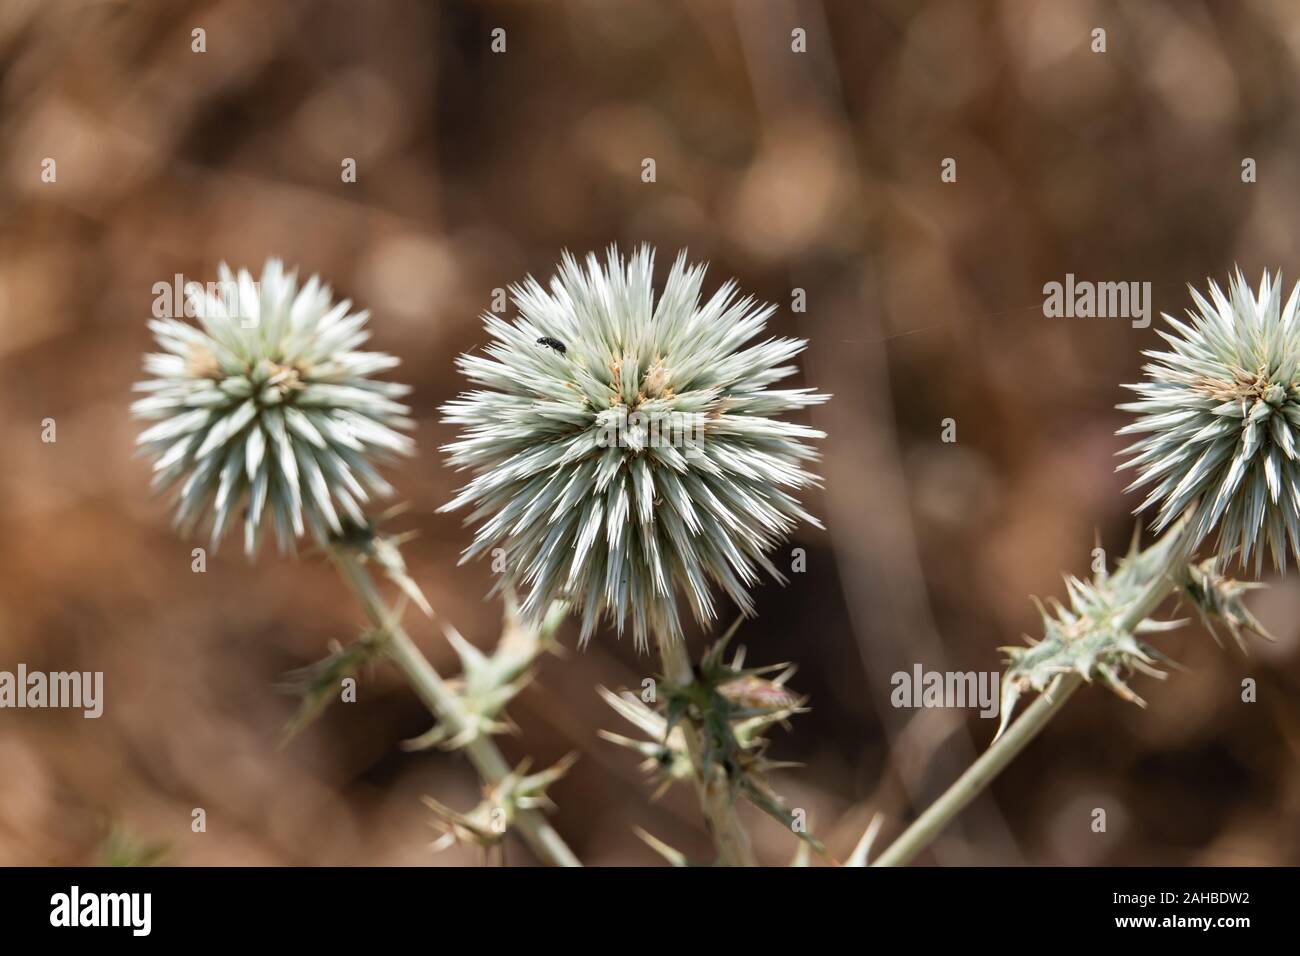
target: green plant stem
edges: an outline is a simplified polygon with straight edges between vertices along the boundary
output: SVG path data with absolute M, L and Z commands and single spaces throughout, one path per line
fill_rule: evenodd
M 717 849 L 720 862 L 726 866 L 758 866 L 750 841 L 739 819 L 729 783 L 718 767 L 706 765 L 703 758 L 705 747 L 698 728 L 687 719 L 678 725 L 684 733 L 689 754 L 695 770 L 695 785 L 706 824 Z M 656 637 L 665 679 L 681 687 L 687 687 L 694 681 L 695 675 L 683 640 L 659 633 Z
M 1082 675 L 1074 672 L 1059 676 L 963 774 L 871 864 L 884 867 L 905 865 L 930 844 L 952 819 L 986 788 L 1063 707 L 1065 703 L 1084 682 Z M 1152 548 L 1162 552 L 1159 564 L 1143 590 L 1118 619 L 1117 629 L 1130 631 L 1151 614 L 1176 587 L 1190 558 L 1186 518 L 1170 528 Z
M 436 719 L 443 723 L 454 737 L 465 725 L 459 700 L 412 640 L 379 594 L 371 576 L 354 553 L 344 547 L 331 547 L 330 555 L 344 579 L 357 597 L 371 623 L 387 635 L 385 651 Z M 538 810 L 518 809 L 515 821 L 521 836 L 539 858 L 552 865 L 574 867 L 581 866 L 580 861 L 542 814 Z M 493 741 L 487 737 L 477 737 L 463 748 L 482 779 L 488 786 L 497 786 L 512 770 Z

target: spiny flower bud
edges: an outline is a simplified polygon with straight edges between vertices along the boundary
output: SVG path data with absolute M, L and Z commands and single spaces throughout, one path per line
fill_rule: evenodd
M 332 304 L 331 290 L 313 277 L 299 288 L 296 273 L 285 274 L 279 261 L 271 259 L 257 283 L 245 269 L 235 275 L 222 263 L 217 291 L 190 291 L 188 302 L 200 327 L 169 317 L 149 322 L 162 352 L 145 356 L 144 367 L 151 378 L 134 387 L 149 394 L 132 405 L 134 416 L 159 421 L 140 435 L 137 443 L 154 458 L 154 490 L 162 490 L 181 482 L 175 523 L 186 533 L 208 516 L 215 547 L 244 501 L 245 551 L 256 553 L 269 511 L 282 551 L 309 528 L 320 541 L 343 530 L 340 514 L 361 526 L 367 523 L 362 508 L 369 491 L 384 497 L 392 490 L 371 464 L 414 451 L 413 440 L 395 430 L 412 428 L 407 407 L 394 400 L 408 393 L 409 387 L 370 378 L 400 363 L 393 355 L 357 350 L 368 339 L 367 312 L 350 313 L 350 301 Z
M 1276 566 L 1285 566 L 1287 550 L 1300 555 L 1300 465 L 1297 432 L 1300 428 L 1300 284 L 1283 304 L 1280 284 L 1265 271 L 1257 293 L 1253 293 L 1238 270 L 1226 295 L 1211 281 L 1209 302 L 1194 289 L 1190 291 L 1197 307 L 1186 324 L 1165 314 L 1175 333 L 1160 331 L 1171 351 L 1143 353 L 1154 361 L 1144 367 L 1148 381 L 1130 386 L 1142 399 L 1119 407 L 1139 414 L 1138 420 L 1120 431 L 1145 436 L 1120 454 L 1133 455 L 1121 468 L 1136 468 L 1139 475 L 1129 489 L 1153 485 L 1139 511 L 1159 505 L 1155 528 L 1161 530 L 1194 504 L 1190 528 L 1193 547 L 1217 529 L 1217 551 L 1222 564 L 1236 554 L 1244 567 L 1253 555 L 1258 576 L 1266 548 Z
M 446 446 L 451 463 L 475 475 L 443 511 L 474 505 L 468 520 L 481 523 L 465 559 L 504 549 L 506 571 L 501 585 L 527 588 L 524 613 L 537 617 L 555 600 L 569 600 L 582 615 L 582 640 L 589 638 L 602 616 L 613 619 L 621 633 L 629 617 L 637 646 L 645 646 L 651 632 L 681 635 L 674 588 L 681 586 L 698 621 L 708 624 L 717 616 L 709 584 L 716 584 L 747 614 L 754 608 L 748 589 L 759 581 L 758 569 L 784 580 L 767 555 L 802 521 L 817 525 L 794 495 L 818 480 L 802 467 L 817 455 L 803 440 L 824 437 L 820 431 L 776 417 L 827 400 L 811 390 L 771 387 L 796 371 L 788 362 L 806 346 L 802 339 L 772 338 L 747 346 L 775 309 L 738 298 L 730 281 L 706 302 L 699 301 L 705 268 L 678 257 L 656 302 L 652 281 L 653 253 L 644 246 L 627 261 L 612 248 L 603 267 L 593 254 L 583 268 L 567 254 L 548 292 L 532 278 L 511 290 L 520 315 L 513 321 L 483 316 L 492 341 L 483 355 L 463 355 L 457 366 L 479 388 L 444 406 L 445 421 L 465 427 L 460 439 Z

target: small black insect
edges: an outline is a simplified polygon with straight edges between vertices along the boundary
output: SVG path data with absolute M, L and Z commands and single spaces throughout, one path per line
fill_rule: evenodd
M 560 341 L 554 338 L 547 336 L 542 336 L 537 339 L 537 344 L 548 346 L 558 353 L 562 355 L 566 354 L 566 346 Z

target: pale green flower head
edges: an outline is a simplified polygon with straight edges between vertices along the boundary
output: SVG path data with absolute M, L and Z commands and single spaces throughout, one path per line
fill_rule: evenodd
M 188 310 L 197 317 L 198 327 L 174 317 L 149 322 L 161 352 L 144 356 L 144 368 L 151 377 L 134 388 L 149 394 L 132 404 L 133 415 L 158 422 L 140 435 L 137 442 L 154 460 L 154 490 L 180 485 L 175 523 L 186 533 L 201 521 L 209 522 L 214 547 L 242 510 L 245 551 L 255 553 L 266 525 L 273 524 L 282 551 L 309 529 L 319 540 L 341 532 L 344 520 L 366 524 L 362 506 L 372 493 L 386 497 L 392 490 L 373 465 L 414 451 L 412 439 L 397 430 L 413 428 L 406 406 L 397 401 L 409 388 L 370 377 L 400 363 L 388 354 L 358 350 L 369 337 L 366 312 L 350 312 L 351 302 L 332 303 L 331 290 L 313 277 L 300 287 L 295 273 L 286 274 L 278 260 L 271 259 L 257 282 L 246 270 L 234 275 L 223 263 L 213 287 L 187 290 Z
M 1281 281 L 1264 274 L 1257 292 L 1252 291 L 1238 270 L 1226 295 L 1211 281 L 1209 302 L 1195 290 L 1190 291 L 1197 307 L 1185 323 L 1165 315 L 1174 332 L 1159 332 L 1172 349 L 1147 352 L 1146 382 L 1125 386 L 1141 395 L 1141 400 L 1118 406 L 1140 417 L 1120 432 L 1145 436 L 1122 453 L 1133 456 L 1120 467 L 1137 469 L 1139 475 L 1130 487 L 1152 486 L 1139 511 L 1159 505 L 1155 526 L 1159 531 L 1194 504 L 1190 528 L 1195 545 L 1217 531 L 1216 549 L 1222 563 L 1237 555 L 1243 566 L 1253 557 L 1257 576 L 1266 549 L 1277 567 L 1285 566 L 1287 551 L 1300 554 L 1300 467 L 1297 431 L 1300 427 L 1300 284 L 1282 301 Z
M 629 621 L 638 647 L 653 633 L 681 634 L 675 594 L 683 591 L 697 621 L 708 624 L 718 616 L 710 586 L 716 585 L 747 614 L 754 610 L 749 591 L 763 572 L 785 580 L 768 555 L 802 521 L 821 526 L 803 509 L 796 495 L 819 480 L 802 466 L 818 457 L 807 441 L 824 433 L 778 416 L 827 400 L 812 390 L 772 387 L 797 371 L 789 361 L 806 347 L 803 339 L 771 338 L 752 344 L 775 309 L 738 296 L 731 281 L 701 302 L 705 268 L 678 256 L 657 299 L 653 285 L 653 252 L 644 246 L 627 260 L 611 248 L 603 264 L 592 254 L 583 266 L 567 254 L 547 290 L 531 277 L 511 291 L 519 315 L 512 321 L 487 313 L 483 319 L 492 341 L 481 354 L 460 356 L 457 366 L 476 387 L 443 407 L 445 421 L 464 427 L 459 440 L 445 446 L 451 463 L 474 477 L 443 510 L 474 506 L 466 521 L 480 524 L 464 560 L 491 553 L 504 569 L 498 586 L 527 589 L 523 610 L 535 619 L 555 600 L 568 600 L 581 614 L 584 641 L 604 616 L 621 632 Z

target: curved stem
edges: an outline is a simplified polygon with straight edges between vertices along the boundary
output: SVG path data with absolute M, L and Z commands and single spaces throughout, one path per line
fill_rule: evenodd
M 358 598 L 368 619 L 388 636 L 385 651 L 436 719 L 445 724 L 455 737 L 464 724 L 459 700 L 412 640 L 379 594 L 370 575 L 355 555 L 346 548 L 330 547 L 330 555 L 344 579 Z M 552 865 L 574 867 L 581 866 L 580 861 L 542 814 L 538 810 L 518 809 L 515 821 L 522 837 L 540 859 Z M 511 768 L 493 741 L 486 737 L 477 737 L 463 748 L 484 782 L 491 786 L 498 784 L 511 772 Z
M 704 759 L 704 743 L 697 727 L 686 720 L 679 725 L 684 733 L 690 758 L 695 769 L 694 780 L 705 822 L 717 849 L 721 863 L 727 866 L 758 866 L 747 834 L 739 819 L 728 782 L 718 768 L 706 765 Z M 666 679 L 681 687 L 689 686 L 694 680 L 694 672 L 683 640 L 662 634 L 655 635 Z
M 1085 680 L 1074 672 L 1058 677 L 963 774 L 874 861 L 873 866 L 904 866 L 933 841 L 951 819 L 979 795 L 1046 725 Z M 1188 521 L 1182 518 L 1151 548 L 1158 565 L 1143 590 L 1116 621 L 1117 630 L 1131 631 L 1156 609 L 1175 588 L 1190 557 Z
M 960 778 L 898 837 L 871 865 L 884 867 L 905 865 L 931 842 L 953 817 L 968 805 L 1042 729 L 1084 681 L 1078 674 L 1072 673 L 1059 678 L 964 772 Z

